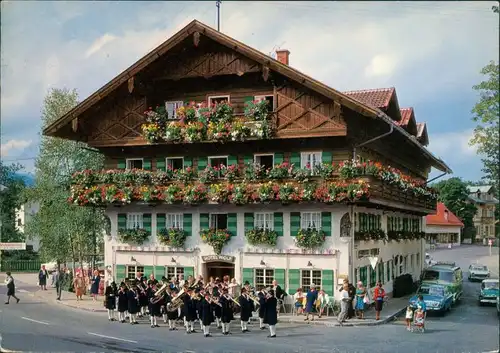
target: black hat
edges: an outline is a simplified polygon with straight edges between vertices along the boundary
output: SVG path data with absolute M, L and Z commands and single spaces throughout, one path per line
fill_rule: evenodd
M 245 281 L 244 284 L 245 285 L 250 285 L 249 281 Z
M 269 290 L 269 294 L 272 296 L 274 296 L 274 290 Z

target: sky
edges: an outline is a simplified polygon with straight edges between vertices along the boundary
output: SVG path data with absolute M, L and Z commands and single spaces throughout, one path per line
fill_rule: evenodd
M 468 143 L 474 128 L 470 112 L 478 97 L 472 86 L 483 80 L 480 71 L 490 60 L 499 61 L 499 18 L 490 9 L 495 2 L 281 2 L 276 1 L 256 2 L 251 1 L 239 2 L 223 1 L 221 7 L 221 31 L 267 54 L 278 48 L 289 49 L 291 66 L 341 91 L 376 88 L 395 87 L 400 107 L 413 107 L 417 121 L 427 123 L 430 142 L 429 149 L 447 163 L 456 175 L 466 180 L 478 180 L 482 177 L 480 156 Z M 81 101 L 194 19 L 216 28 L 216 1 L 196 2 L 169 1 L 165 2 L 15 1 L 1 1 L 1 156 L 4 163 L 19 162 L 30 172 L 34 172 L 34 159 L 38 153 L 41 126 L 40 118 L 44 97 L 50 88 L 77 89 Z

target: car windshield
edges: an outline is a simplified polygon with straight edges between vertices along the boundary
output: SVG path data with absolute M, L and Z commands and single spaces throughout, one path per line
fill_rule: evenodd
M 487 271 L 487 267 L 485 266 L 474 266 L 473 265 L 472 270 L 479 271 Z
M 439 280 L 449 282 L 453 282 L 454 278 L 453 276 L 453 272 L 445 271 L 432 270 L 428 270 L 423 273 L 422 281 L 423 280 L 424 281 L 428 280 L 429 281 L 434 281 Z
M 438 296 L 444 296 L 444 288 L 439 286 L 423 286 L 419 288 L 418 293 L 424 295 L 424 294 Z
M 486 289 L 499 289 L 499 282 L 483 282 L 483 287 Z

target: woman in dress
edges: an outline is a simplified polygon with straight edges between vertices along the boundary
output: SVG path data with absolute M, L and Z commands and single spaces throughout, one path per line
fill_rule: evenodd
M 294 297 L 294 305 L 296 309 L 298 315 L 300 315 L 303 313 L 304 307 L 303 303 L 304 295 L 302 291 L 302 288 L 298 288 L 296 292 L 293 297 Z
M 366 294 L 366 290 L 361 281 L 360 280 L 357 284 L 356 295 L 356 305 L 355 303 L 356 316 L 360 319 L 364 319 L 365 300 Z
M 39 279 L 39 285 L 41 290 L 48 290 L 46 289 L 46 285 L 47 279 L 49 274 L 44 265 L 41 267 L 41 271 L 40 269 L 38 277 Z
M 318 293 L 314 284 L 312 284 L 309 291 L 306 295 L 306 302 L 305 309 L 306 317 L 303 321 L 309 321 L 309 317 L 311 317 L 311 321 L 314 321 L 314 316 L 315 304 L 318 298 Z
M 380 281 L 378 281 L 377 284 L 376 288 L 374 290 L 374 296 L 376 315 L 376 320 L 380 320 L 380 314 L 382 310 L 384 300 L 386 295 L 384 290 Z
M 96 302 L 99 291 L 100 279 L 100 275 L 98 270 L 95 270 L 92 278 L 91 287 L 91 294 L 94 302 L 95 300 Z
M 84 280 L 82 272 L 79 272 L 75 278 L 73 282 L 75 294 L 76 294 L 77 300 L 78 301 L 83 299 L 82 297 L 85 291 L 85 280 Z

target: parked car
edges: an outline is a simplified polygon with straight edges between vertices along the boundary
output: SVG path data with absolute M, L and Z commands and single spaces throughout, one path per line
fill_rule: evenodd
M 500 316 L 500 295 L 498 296 L 497 297 L 497 304 L 496 302 L 497 312 L 498 316 Z
M 454 262 L 437 262 L 429 267 L 425 268 L 421 275 L 420 280 L 422 285 L 445 285 L 453 297 L 453 304 L 459 301 L 463 293 L 463 274 L 461 268 L 457 266 Z
M 448 286 L 444 285 L 428 284 L 422 284 L 418 289 L 416 295 L 410 298 L 409 303 L 412 308 L 417 309 L 417 304 L 418 296 L 422 295 L 424 301 L 426 305 L 428 311 L 432 311 L 437 312 L 444 314 L 445 312 L 450 311 L 453 303 L 453 295 L 451 291 Z
M 486 279 L 482 281 L 481 286 L 479 297 L 479 305 L 488 304 L 497 304 L 497 298 L 500 294 L 499 285 L 499 279 Z
M 472 264 L 469 266 L 468 273 L 468 280 L 471 281 L 477 280 L 481 281 L 485 279 L 490 277 L 490 272 L 487 266 L 479 264 Z

